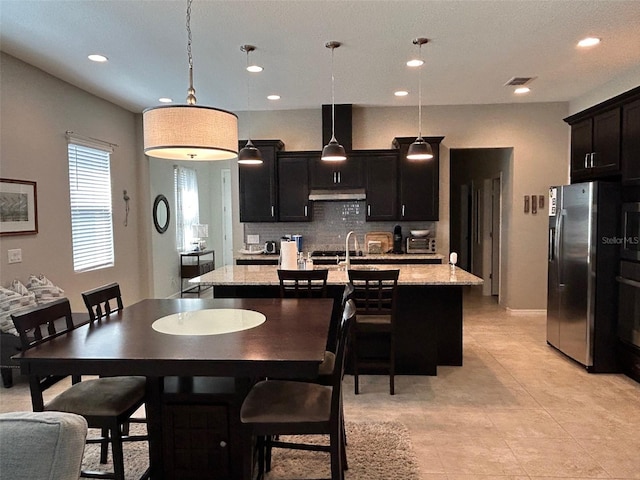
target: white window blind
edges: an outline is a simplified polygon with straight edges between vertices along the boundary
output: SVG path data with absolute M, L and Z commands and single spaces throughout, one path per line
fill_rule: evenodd
M 74 271 L 78 272 L 98 269 L 113 266 L 114 262 L 110 162 L 110 151 L 69 142 L 68 149 L 70 196 Z
M 189 168 L 174 166 L 174 184 L 176 211 L 176 243 L 178 251 L 187 251 L 192 249 L 194 240 L 192 225 L 199 223 L 199 202 L 196 170 Z

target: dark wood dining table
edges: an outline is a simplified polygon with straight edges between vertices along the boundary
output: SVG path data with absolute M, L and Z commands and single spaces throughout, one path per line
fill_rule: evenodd
M 85 325 L 15 357 L 20 363 L 23 374 L 136 375 L 147 376 L 147 399 L 146 408 L 149 436 L 150 465 L 153 479 L 184 478 L 203 467 L 202 454 L 212 440 L 218 450 L 207 454 L 209 471 L 198 471 L 198 478 L 248 479 L 252 477 L 251 439 L 242 433 L 239 417 L 239 407 L 253 380 L 265 377 L 291 378 L 314 377 L 324 356 L 334 302 L 330 299 L 233 298 L 224 299 L 183 298 L 179 299 L 145 299 L 98 323 Z M 157 319 L 176 313 L 207 309 L 240 309 L 261 312 L 267 319 L 257 327 L 232 333 L 209 335 L 171 335 L 155 331 L 151 326 Z M 198 389 L 199 380 L 231 378 L 234 390 L 221 395 Z M 222 428 L 217 430 L 209 424 L 219 424 L 221 414 L 224 420 Z M 215 439 L 201 438 L 208 430 Z M 191 452 L 187 445 L 192 439 L 194 444 Z M 170 377 L 179 379 L 169 383 Z

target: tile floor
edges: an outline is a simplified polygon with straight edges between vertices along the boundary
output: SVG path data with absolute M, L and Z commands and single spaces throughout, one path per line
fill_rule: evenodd
M 424 480 L 474 480 L 631 479 L 640 479 L 640 385 L 624 375 L 592 375 L 545 344 L 545 316 L 511 316 L 498 306 L 494 298 L 482 297 L 476 287 L 465 293 L 464 367 L 440 367 L 437 377 L 397 377 L 395 396 L 388 396 L 388 377 L 361 376 L 361 395 L 353 396 L 353 379 L 345 377 L 345 415 L 348 420 L 396 420 L 407 424 Z M 12 389 L 0 389 L 0 412 L 15 410 L 31 410 L 27 383 L 20 376 Z
M 584 368 L 563 356 L 546 344 L 546 319 L 545 315 L 513 316 L 497 305 L 495 298 L 483 297 L 475 287 L 465 294 L 464 323 L 464 367 L 439 367 L 437 377 L 396 377 L 396 396 L 388 396 L 388 377 L 361 377 L 360 395 L 354 396 L 352 377 L 345 378 L 345 418 L 355 420 L 381 418 L 400 421 L 409 427 L 423 479 L 436 480 L 548 480 L 557 478 L 579 480 L 596 478 L 615 479 L 640 479 L 640 385 L 624 375 L 588 374 Z

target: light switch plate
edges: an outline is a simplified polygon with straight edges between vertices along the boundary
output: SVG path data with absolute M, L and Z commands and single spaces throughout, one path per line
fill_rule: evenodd
M 22 262 L 22 250 L 20 249 L 9 249 L 8 252 L 8 262 L 9 264 L 20 263 Z
M 247 244 L 258 244 L 260 243 L 259 236 L 260 235 L 256 234 L 254 235 L 247 235 Z

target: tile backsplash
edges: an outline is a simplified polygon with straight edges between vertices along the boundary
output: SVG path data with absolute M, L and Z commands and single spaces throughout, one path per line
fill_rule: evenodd
M 384 231 L 393 232 L 394 225 L 401 225 L 404 236 L 408 235 L 410 229 L 429 229 L 434 238 L 437 222 L 366 222 L 366 201 L 349 201 L 345 202 L 335 201 L 311 202 L 313 210 L 312 222 L 248 223 L 244 223 L 244 237 L 243 242 L 247 243 L 247 235 L 259 235 L 260 243 L 271 240 L 279 241 L 282 236 L 300 234 L 303 238 L 303 251 L 308 252 L 314 250 L 339 250 L 345 248 L 345 239 L 348 232 L 353 230 L 358 239 L 360 248 L 364 250 L 364 236 L 367 232 L 376 231 Z M 354 248 L 352 243 L 349 248 Z

